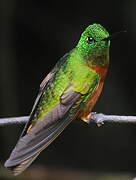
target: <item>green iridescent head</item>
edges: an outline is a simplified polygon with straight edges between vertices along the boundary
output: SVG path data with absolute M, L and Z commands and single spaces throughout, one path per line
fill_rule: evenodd
M 98 62 L 99 60 L 99 64 L 104 64 L 107 62 L 101 62 L 104 61 L 108 61 L 109 52 L 110 40 L 108 39 L 109 35 L 109 34 L 104 27 L 99 24 L 91 24 L 93 25 L 89 25 L 82 34 L 80 39 L 76 47 L 77 47 L 79 51 L 85 58 L 89 60 L 94 64 Z

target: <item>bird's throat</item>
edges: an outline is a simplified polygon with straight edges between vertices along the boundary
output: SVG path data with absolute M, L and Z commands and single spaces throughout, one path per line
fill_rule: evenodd
M 104 81 L 107 71 L 108 71 L 108 67 L 109 65 L 102 66 L 100 65 L 88 65 L 91 69 L 95 70 L 100 76 L 102 81 L 103 79 Z

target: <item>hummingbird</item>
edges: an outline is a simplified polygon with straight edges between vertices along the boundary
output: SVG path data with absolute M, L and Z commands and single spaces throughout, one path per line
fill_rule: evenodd
M 101 25 L 95 23 L 88 26 L 81 35 L 81 36 L 76 46 L 71 51 L 66 54 L 60 59 L 52 70 L 45 78 L 42 82 L 40 86 L 38 95 L 36 99 L 28 120 L 18 141 L 9 158 L 5 163 L 5 167 L 9 169 L 14 175 L 18 175 L 24 171 L 48 145 L 50 145 L 55 139 L 74 119 L 79 118 L 86 122 L 88 122 L 90 118 L 92 110 L 101 93 L 106 75 L 108 70 L 109 64 L 109 55 L 110 41 L 116 34 L 110 35 L 105 28 Z

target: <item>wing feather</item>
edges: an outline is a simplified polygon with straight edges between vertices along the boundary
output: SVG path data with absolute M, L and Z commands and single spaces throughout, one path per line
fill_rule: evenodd
M 60 102 L 53 108 L 47 113 L 38 119 L 38 120 L 32 128 L 29 128 L 32 123 L 33 118 L 37 109 L 38 104 L 42 97 L 43 92 L 42 90 L 46 91 L 46 89 L 48 86 L 52 81 L 59 68 L 58 66 L 60 66 L 67 57 L 69 55 L 65 55 L 61 60 L 44 80 L 41 86 L 41 89 L 39 94 L 35 102 L 34 106 L 30 115 L 30 118 L 26 125 L 20 138 L 12 152 L 9 158 L 5 163 L 5 167 L 9 168 L 15 176 L 16 175 L 17 175 L 24 171 L 33 161 L 39 154 L 39 153 L 49 145 L 65 128 L 76 116 L 79 111 L 80 111 L 80 107 L 85 99 L 87 95 L 87 94 L 82 93 L 78 92 L 69 84 L 64 91 L 60 98 Z M 84 93 L 90 93 L 96 88 L 96 87 L 98 83 L 98 79 L 95 78 L 95 80 L 91 80 L 90 83 L 90 87 L 86 89 L 91 89 Z M 92 73 L 92 75 L 96 75 L 94 74 Z
M 52 81 L 55 75 L 62 64 L 67 58 L 68 57 L 68 53 L 66 53 L 56 64 L 55 66 L 51 71 L 44 79 L 41 83 L 40 86 L 39 92 L 33 106 L 32 110 L 30 114 L 30 117 L 24 128 L 22 133 L 20 137 L 20 138 L 24 136 L 27 132 L 28 133 L 31 128 L 31 122 L 35 113 L 37 109 L 37 107 L 42 96 L 43 92 L 51 81 Z
M 24 136 L 20 138 L 15 148 L 12 152 L 9 159 L 6 161 L 5 166 L 6 167 L 12 170 L 12 172 L 16 175 L 20 174 L 20 173 L 26 169 L 39 154 L 39 153 L 49 145 L 64 129 L 75 117 L 75 113 L 71 113 L 73 105 L 75 105 L 77 101 L 81 100 L 81 94 L 77 92 L 75 92 L 71 90 L 67 94 L 68 97 L 70 97 L 70 102 L 69 104 L 69 100 L 65 101 L 65 104 L 62 104 L 61 102 L 48 113 L 43 117 L 40 120 L 29 132 L 29 133 Z M 63 102 L 63 95 L 62 97 L 61 96 Z M 65 93 L 65 97 L 66 99 L 66 95 Z

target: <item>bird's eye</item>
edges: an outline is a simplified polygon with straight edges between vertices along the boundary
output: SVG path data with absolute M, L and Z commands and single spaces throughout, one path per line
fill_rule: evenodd
M 88 37 L 87 40 L 87 42 L 91 44 L 91 43 L 95 42 L 95 39 L 91 38 L 93 37 Z

